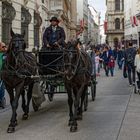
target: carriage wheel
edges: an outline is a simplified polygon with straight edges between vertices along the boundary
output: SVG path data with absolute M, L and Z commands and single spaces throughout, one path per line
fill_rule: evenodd
M 37 112 L 39 108 L 35 103 L 33 99 L 32 100 L 32 105 L 35 112 Z
M 87 111 L 88 105 L 88 91 L 87 91 L 85 96 L 84 103 L 84 111 Z
M 53 85 L 48 85 L 48 98 L 50 102 L 53 101 L 54 92 L 55 88 Z
M 96 83 L 91 82 L 91 91 L 92 101 L 95 101 L 96 93 Z

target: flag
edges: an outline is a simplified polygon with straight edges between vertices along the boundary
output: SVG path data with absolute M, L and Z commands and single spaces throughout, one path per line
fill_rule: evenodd
M 133 22 L 135 26 L 138 26 L 137 20 L 136 16 L 133 16 Z
M 136 26 L 134 24 L 134 19 L 131 15 L 130 19 L 132 27 Z

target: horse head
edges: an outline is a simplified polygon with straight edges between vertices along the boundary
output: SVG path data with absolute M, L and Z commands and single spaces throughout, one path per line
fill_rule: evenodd
M 11 38 L 12 36 L 9 46 L 8 51 L 13 51 L 14 53 L 18 53 L 20 51 L 24 51 L 26 47 L 26 44 L 24 39 L 25 33 L 21 34 L 14 33 L 12 29 L 11 30 Z
M 66 49 L 64 51 L 64 63 L 65 75 L 68 77 L 73 77 L 76 73 L 76 72 L 78 65 L 80 56 L 79 41 L 77 40 L 69 42 L 68 41 Z

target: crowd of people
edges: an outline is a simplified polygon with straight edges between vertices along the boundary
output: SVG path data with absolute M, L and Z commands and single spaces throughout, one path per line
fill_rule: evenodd
M 130 41 L 131 42 L 127 43 L 126 47 L 115 47 L 113 48 L 107 45 L 108 44 L 101 45 L 96 47 L 91 45 L 91 46 L 88 48 L 92 50 L 92 53 L 94 53 L 95 60 L 95 66 L 96 66 L 95 70 L 96 76 L 100 76 L 100 68 L 103 68 L 107 77 L 111 76 L 112 78 L 114 75 L 115 67 L 117 66 L 116 70 L 117 69 L 122 70 L 122 75 L 124 78 L 128 78 L 128 81 L 130 86 L 135 85 L 136 77 L 136 76 L 138 77 L 138 81 L 140 81 L 140 48 L 137 48 L 133 47 L 133 43 Z M 137 72 L 137 76 L 136 74 Z

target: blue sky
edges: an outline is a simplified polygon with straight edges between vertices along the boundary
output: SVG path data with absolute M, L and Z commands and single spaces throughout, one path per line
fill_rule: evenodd
M 98 12 L 101 12 L 101 24 L 102 24 L 105 18 L 106 6 L 106 0 L 88 0 L 89 5 L 93 6 Z

